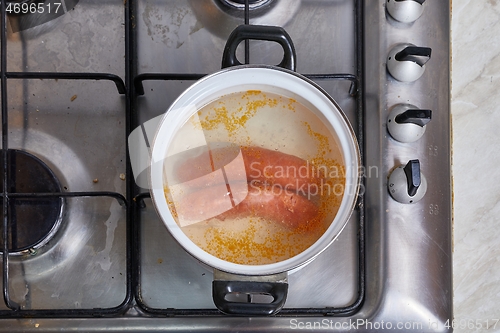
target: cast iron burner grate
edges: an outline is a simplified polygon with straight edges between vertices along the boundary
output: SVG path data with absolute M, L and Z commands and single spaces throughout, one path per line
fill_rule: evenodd
M 55 197 L 39 197 L 35 198 L 9 198 L 9 216 L 10 220 L 8 234 L 9 254 L 18 254 L 28 250 L 32 251 L 44 245 L 53 237 L 61 223 L 63 207 L 63 198 Z M 8 188 L 11 193 L 52 193 L 61 192 L 61 186 L 54 174 L 44 162 L 32 154 L 20 150 L 8 149 L 9 167 L 9 181 Z M 4 246 L 2 237 L 0 239 L 0 249 Z M 0 234 L 3 234 L 3 225 L 0 224 Z M 0 154 L 0 163 L 3 163 L 3 154 Z M 3 189 L 3 179 L 0 179 L 0 183 Z M 3 212 L 0 211 L 0 215 L 3 220 Z M 3 196 L 0 201 L 4 200 Z

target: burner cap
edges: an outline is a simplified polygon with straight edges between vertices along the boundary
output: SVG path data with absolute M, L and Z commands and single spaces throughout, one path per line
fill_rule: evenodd
M 53 197 L 42 197 L 38 198 L 9 198 L 9 213 L 10 217 L 8 234 L 9 240 L 9 254 L 19 254 L 26 250 L 39 248 L 47 243 L 53 236 L 61 223 L 63 204 L 63 198 Z M 38 158 L 24 151 L 9 149 L 9 193 L 48 193 L 61 192 L 61 187 L 59 182 L 47 165 Z M 3 211 L 0 206 L 0 253 L 3 248 Z M 0 163 L 3 163 L 3 154 L 0 149 Z M 0 177 L 0 185 L 3 190 L 3 177 Z M 0 197 L 0 205 L 3 205 L 3 197 Z
M 234 8 L 243 9 L 245 8 L 245 4 L 246 0 L 220 0 L 224 3 Z M 250 9 L 254 9 L 259 8 L 267 4 L 273 0 L 248 0 L 249 6 Z

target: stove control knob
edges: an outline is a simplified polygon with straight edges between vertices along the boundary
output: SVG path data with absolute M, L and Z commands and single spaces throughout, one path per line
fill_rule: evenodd
M 432 51 L 431 48 L 425 47 L 418 47 L 412 44 L 397 44 L 389 53 L 387 63 L 387 69 L 392 76 L 399 81 L 406 82 L 411 82 L 415 81 L 421 77 L 425 70 L 425 64 L 430 60 Z
M 415 203 L 421 200 L 424 196 L 427 190 L 427 183 L 426 179 L 420 170 L 420 164 L 419 160 L 410 160 L 406 166 L 402 165 L 393 170 L 389 177 L 388 188 L 391 195 L 397 202 L 408 204 Z
M 419 109 L 415 106 L 410 104 L 399 104 L 393 108 L 389 115 L 387 124 L 388 130 L 392 137 L 399 142 L 408 143 L 414 142 L 422 137 L 426 129 L 426 124 L 431 121 L 432 111 Z
M 405 23 L 411 23 L 415 21 L 422 15 L 424 8 L 424 4 L 425 0 L 387 0 L 386 8 L 391 17 L 400 22 Z

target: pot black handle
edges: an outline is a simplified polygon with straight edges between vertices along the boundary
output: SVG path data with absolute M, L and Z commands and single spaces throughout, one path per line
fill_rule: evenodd
M 282 60 L 278 65 L 280 67 L 295 71 L 296 65 L 296 55 L 294 46 L 291 38 L 283 28 L 275 26 L 245 25 L 241 25 L 233 30 L 226 43 L 224 50 L 222 61 L 222 68 L 224 68 L 239 65 L 243 65 L 238 60 L 236 56 L 236 50 L 241 41 L 251 39 L 256 40 L 273 41 L 279 43 L 282 47 L 284 52 L 284 56 Z
M 219 310 L 226 314 L 252 316 L 267 316 L 275 314 L 281 310 L 284 305 L 287 296 L 288 284 L 281 282 L 232 281 L 226 281 L 214 280 L 212 289 L 214 303 Z M 273 297 L 273 301 L 269 303 L 253 303 L 233 302 L 226 299 L 227 295 L 233 293 L 256 294 L 265 294 Z

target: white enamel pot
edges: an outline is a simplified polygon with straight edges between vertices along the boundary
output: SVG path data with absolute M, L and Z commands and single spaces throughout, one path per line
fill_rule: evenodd
M 214 292 L 214 300 L 218 308 L 224 312 L 248 315 L 266 315 L 273 314 L 280 310 L 286 298 L 287 272 L 293 272 L 310 262 L 326 249 L 336 238 L 344 228 L 356 205 L 359 186 L 360 153 L 354 132 L 344 114 L 336 102 L 320 87 L 312 81 L 291 70 L 273 66 L 245 65 L 237 65 L 234 58 L 229 62 L 232 66 L 205 77 L 195 83 L 177 98 L 168 110 L 159 125 L 152 147 L 152 160 L 150 178 L 152 199 L 157 212 L 171 234 L 186 251 L 203 263 L 215 269 Z M 339 208 L 333 220 L 328 228 L 317 241 L 302 252 L 288 259 L 273 263 L 258 265 L 239 264 L 224 260 L 208 253 L 194 243 L 182 230 L 174 218 L 166 198 L 164 188 L 166 182 L 164 168 L 167 152 L 180 128 L 203 106 L 226 95 L 250 90 L 258 90 L 292 98 L 312 111 L 335 136 L 343 157 L 345 168 L 345 188 Z M 238 40 L 236 44 L 225 48 L 226 52 L 233 53 L 241 39 L 268 39 L 258 37 L 263 30 L 266 38 L 269 34 L 289 37 L 281 28 L 245 26 L 242 32 L 238 30 L 230 41 Z M 275 300 L 268 304 L 229 302 L 226 295 L 233 292 L 268 294 Z M 280 64 L 293 68 L 294 61 L 293 44 L 290 48 L 292 54 Z M 289 39 L 286 44 L 291 45 Z M 277 41 L 273 36 L 272 40 Z

